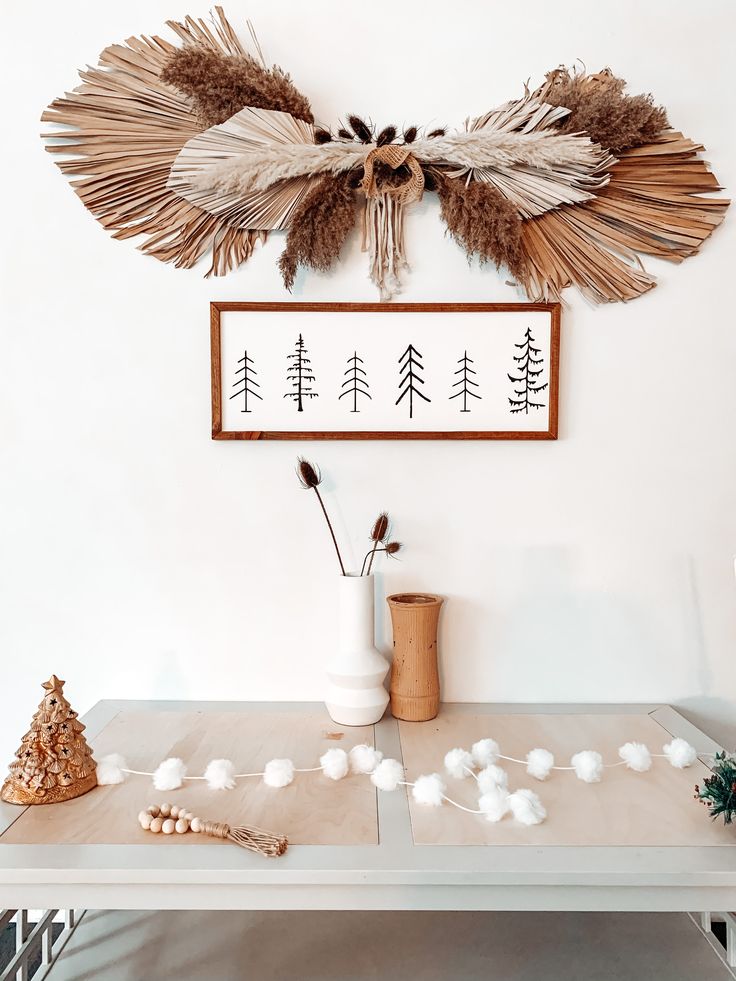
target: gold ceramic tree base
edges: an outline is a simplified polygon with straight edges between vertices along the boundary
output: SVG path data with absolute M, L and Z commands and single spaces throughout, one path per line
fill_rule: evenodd
M 22 805 L 51 804 L 70 800 L 83 795 L 97 786 L 97 773 L 93 772 L 86 777 L 78 780 L 68 786 L 59 786 L 34 792 L 21 785 L 11 777 L 7 778 L 0 789 L 0 798 L 5 802 Z

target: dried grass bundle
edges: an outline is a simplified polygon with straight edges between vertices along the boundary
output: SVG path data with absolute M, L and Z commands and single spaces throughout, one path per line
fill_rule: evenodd
M 321 271 L 328 271 L 338 258 L 343 244 L 355 222 L 354 194 L 348 174 L 323 176 L 314 186 L 294 212 L 289 229 L 285 249 L 280 258 L 279 264 L 285 286 L 291 291 L 299 264 Z
M 242 194 L 266 190 L 279 181 L 302 177 L 315 177 L 322 174 L 337 174 L 363 165 L 370 148 L 364 144 L 340 142 L 331 142 L 323 144 L 283 143 L 279 142 L 225 159 L 213 158 L 212 163 L 203 162 L 199 171 L 192 179 L 192 185 L 201 190 L 215 190 L 227 193 Z
M 557 130 L 543 130 L 531 133 L 504 132 L 489 128 L 480 128 L 476 131 L 455 133 L 432 139 L 417 140 L 412 147 L 412 152 L 422 163 L 438 163 L 467 168 L 503 168 L 523 166 L 545 169 L 580 169 L 581 174 L 595 173 L 608 156 L 586 136 L 561 135 Z
M 492 184 L 473 182 L 467 185 L 462 180 L 448 177 L 437 170 L 434 174 L 436 188 L 440 202 L 440 213 L 451 235 L 470 257 L 477 254 L 481 262 L 493 262 L 497 268 L 504 264 L 515 278 L 523 277 L 525 269 L 525 257 L 522 245 L 522 222 L 515 208 Z
M 615 77 L 608 69 L 593 75 L 571 72 L 566 68 L 559 68 L 546 74 L 546 82 L 534 95 L 550 105 L 567 107 L 571 113 L 561 122 L 559 131 L 563 133 L 585 132 L 593 140 L 617 154 L 628 148 L 649 144 L 669 125 L 665 108 L 654 105 L 651 95 L 624 96 L 625 80 Z
M 190 98 L 197 116 L 204 129 L 224 122 L 246 106 L 287 112 L 296 118 L 312 124 L 314 119 L 308 99 L 295 88 L 289 76 L 276 65 L 269 70 L 248 54 L 229 55 L 195 44 L 187 44 L 170 55 L 161 74 L 162 80 Z

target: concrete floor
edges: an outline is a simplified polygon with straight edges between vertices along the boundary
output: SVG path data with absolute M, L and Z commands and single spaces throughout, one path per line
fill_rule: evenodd
M 733 977 L 686 914 L 570 913 L 512 913 L 204 912 L 89 911 L 50 974 L 51 981 L 319 981 L 406 981 L 594 981 L 729 981 Z

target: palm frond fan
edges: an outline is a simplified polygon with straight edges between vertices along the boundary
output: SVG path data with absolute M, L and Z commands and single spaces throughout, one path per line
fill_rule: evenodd
M 85 206 L 118 239 L 142 236 L 143 252 L 188 269 L 210 252 L 209 274 L 223 275 L 239 266 L 271 231 L 286 230 L 287 238 L 280 265 L 286 287 L 291 289 L 299 265 L 325 271 L 338 260 L 341 247 L 355 224 L 356 201 L 361 206 L 363 249 L 369 253 L 369 275 L 386 301 L 399 291 L 406 262 L 403 228 L 408 208 L 428 190 L 437 192 L 448 232 L 469 255 L 507 270 L 529 300 L 557 300 L 566 287 L 575 286 L 594 303 L 633 299 L 656 285 L 638 258 L 641 253 L 678 262 L 696 252 L 723 218 L 729 201 L 704 195 L 721 189 L 699 152 L 704 148 L 670 127 L 665 112 L 647 95 L 626 95 L 624 82 L 607 70 L 592 74 L 556 68 L 538 89 L 466 123 L 455 131 L 408 129 L 400 135 L 392 124 L 379 130 L 353 115 L 332 129 L 316 126 L 309 102 L 280 68 L 267 66 L 251 29 L 255 55 L 244 48 L 219 6 L 210 21 L 167 22 L 180 44 L 157 37 L 131 39 L 103 50 L 97 67 L 80 72 L 82 86 L 51 104 L 41 119 L 55 124 L 48 146 Z

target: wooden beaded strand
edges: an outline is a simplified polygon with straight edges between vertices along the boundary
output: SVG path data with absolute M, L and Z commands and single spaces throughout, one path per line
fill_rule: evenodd
M 227 823 L 204 820 L 197 817 L 184 807 L 165 803 L 158 805 L 150 805 L 146 810 L 139 813 L 138 820 L 142 829 L 155 833 L 171 834 L 176 833 L 183 834 L 189 831 L 231 841 L 239 846 L 270 857 L 281 856 L 288 848 L 288 839 L 284 836 L 275 835 L 258 828 L 250 827 L 231 828 Z

